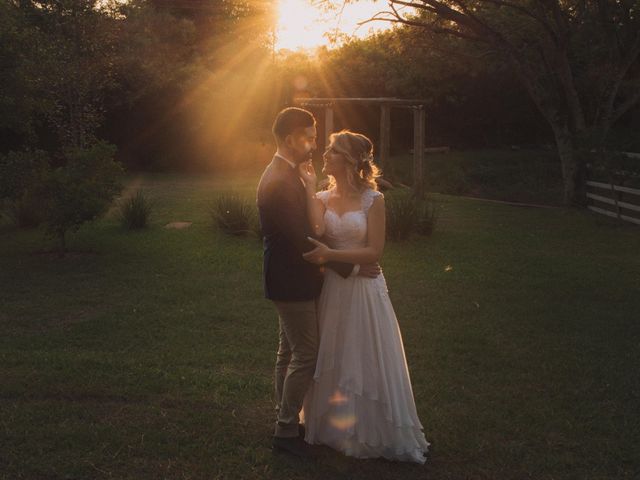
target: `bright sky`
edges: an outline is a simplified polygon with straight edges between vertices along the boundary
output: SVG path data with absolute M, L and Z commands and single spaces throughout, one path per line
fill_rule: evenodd
M 374 32 L 390 28 L 393 25 L 389 22 L 376 21 L 358 27 L 357 23 L 366 20 L 382 10 L 387 10 L 387 2 L 383 0 L 360 0 L 356 2 L 346 4 L 342 12 L 338 11 L 325 12 L 313 5 L 312 0 L 279 0 L 278 23 L 276 34 L 276 49 L 288 49 L 292 50 L 313 48 L 323 45 L 328 45 L 329 41 L 324 34 L 328 32 L 333 32 L 337 27 L 340 32 L 362 38 Z

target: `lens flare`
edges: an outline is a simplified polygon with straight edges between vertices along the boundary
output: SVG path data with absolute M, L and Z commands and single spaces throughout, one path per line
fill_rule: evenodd
M 336 390 L 328 399 L 328 403 L 334 408 L 334 412 L 330 415 L 329 420 L 330 425 L 335 428 L 342 431 L 347 430 L 355 425 L 356 421 L 356 417 L 353 413 L 347 412 L 340 412 L 340 407 L 347 406 L 349 398 L 339 390 Z
M 343 394 L 338 390 L 336 390 L 332 396 L 328 399 L 329 404 L 333 406 L 343 405 L 347 403 L 348 401 L 348 397 Z
M 343 415 L 335 415 L 330 417 L 329 421 L 331 426 L 339 430 L 346 430 L 354 426 L 356 422 L 356 417 L 352 414 L 345 414 Z

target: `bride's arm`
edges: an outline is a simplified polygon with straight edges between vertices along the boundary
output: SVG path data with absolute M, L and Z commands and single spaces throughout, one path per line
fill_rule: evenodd
M 378 196 L 374 200 L 372 205 L 368 213 L 367 246 L 362 248 L 341 250 L 332 249 L 313 239 L 309 239 L 313 243 L 317 245 L 317 248 L 303 255 L 307 261 L 318 264 L 334 261 L 358 264 L 367 264 L 379 262 L 383 252 L 385 241 L 385 205 L 383 196 Z

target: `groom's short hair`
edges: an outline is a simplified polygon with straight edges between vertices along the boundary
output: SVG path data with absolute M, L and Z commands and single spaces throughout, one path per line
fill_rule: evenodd
M 312 113 L 304 109 L 295 107 L 289 107 L 279 112 L 273 124 L 272 131 L 274 136 L 278 142 L 283 141 L 289 135 L 295 132 L 297 129 L 311 127 L 316 125 L 316 121 Z

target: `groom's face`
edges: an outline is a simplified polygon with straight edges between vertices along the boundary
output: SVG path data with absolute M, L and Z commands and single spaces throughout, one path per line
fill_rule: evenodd
M 303 128 L 298 129 L 288 136 L 286 141 L 288 146 L 292 152 L 296 163 L 301 163 L 310 160 L 314 151 L 316 150 L 317 146 L 316 142 L 317 134 L 317 130 L 315 126 Z

